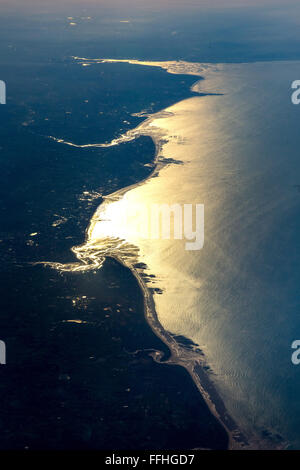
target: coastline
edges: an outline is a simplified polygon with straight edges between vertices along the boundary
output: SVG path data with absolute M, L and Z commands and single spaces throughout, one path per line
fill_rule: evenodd
M 131 261 L 111 252 L 99 262 L 95 257 L 91 257 L 90 249 L 86 254 L 86 244 L 85 243 L 71 249 L 80 262 L 77 266 L 73 264 L 63 265 L 59 263 L 42 263 L 63 271 L 84 271 L 101 267 L 106 257 L 110 257 L 131 270 L 139 285 L 144 297 L 144 314 L 146 321 L 154 333 L 166 344 L 170 351 L 170 357 L 164 361 L 160 354 L 153 353 L 152 357 L 158 363 L 162 362 L 171 365 L 180 365 L 186 369 L 200 393 L 211 413 L 223 427 L 228 437 L 228 449 L 237 449 L 248 446 L 248 442 L 238 428 L 236 424 L 228 414 L 224 404 L 205 370 L 207 366 L 203 353 L 196 353 L 191 362 L 190 352 L 185 360 L 187 350 L 178 343 L 168 331 L 164 330 L 158 319 L 153 295 L 146 281 L 143 268 L 139 268 L 135 266 L 137 259 Z M 153 120 L 166 115 L 166 111 L 163 110 L 145 118 L 137 128 L 128 131 L 110 143 L 79 145 L 49 136 L 53 140 L 58 143 L 80 148 L 93 147 L 110 147 L 134 140 L 141 136 L 148 136 L 153 140 L 155 147 L 155 153 L 153 159 L 153 170 L 143 179 L 129 186 L 120 189 L 103 197 L 103 201 L 98 207 L 86 229 L 85 236 L 87 241 L 94 225 L 100 214 L 110 202 L 118 200 L 132 189 L 143 184 L 158 174 L 161 168 L 169 163 L 160 158 L 160 151 L 164 142 L 164 134 L 160 132 L 154 135 L 147 132 L 147 127 Z M 179 74 L 175 68 L 179 65 L 180 73 L 184 74 L 180 63 L 165 64 L 160 62 L 153 64 L 164 69 L 169 73 Z M 199 68 L 197 63 L 191 71 L 185 73 L 197 77 L 197 81 L 189 88 L 192 93 L 197 83 L 205 78 L 196 72 L 195 67 Z M 139 61 L 124 61 L 135 65 L 139 65 Z M 211 93 L 194 92 L 201 96 L 205 96 Z M 88 59 L 74 57 L 75 60 L 88 61 Z M 106 59 L 99 62 L 120 62 Z M 148 62 L 142 62 L 141 65 L 153 65 Z M 82 255 L 82 247 L 84 252 Z
M 163 328 L 158 319 L 152 290 L 147 284 L 147 280 L 144 271 L 144 267 L 137 267 L 138 257 L 123 256 L 114 250 L 108 250 L 99 261 L 99 251 L 93 255 L 94 248 L 92 243 L 88 243 L 89 235 L 92 231 L 95 224 L 107 205 L 122 198 L 128 191 L 141 185 L 158 174 L 161 168 L 170 163 L 163 156 L 160 160 L 160 151 L 164 143 L 164 133 L 147 132 L 147 126 L 154 120 L 165 115 L 167 111 L 162 111 L 149 116 L 136 128 L 128 131 L 110 143 L 100 144 L 78 145 L 61 140 L 55 139 L 58 143 L 84 148 L 88 147 L 109 147 L 137 139 L 141 136 L 150 136 L 155 144 L 155 153 L 152 164 L 153 170 L 143 179 L 103 197 L 103 202 L 99 205 L 86 230 L 86 242 L 79 246 L 73 247 L 72 251 L 80 262 L 72 265 L 63 265 L 56 263 L 45 263 L 60 270 L 85 271 L 101 267 L 106 258 L 113 258 L 124 266 L 129 268 L 138 282 L 144 297 L 144 313 L 146 321 L 152 330 L 167 346 L 171 353 L 170 358 L 164 361 L 161 356 L 154 353 L 152 356 L 155 361 L 184 367 L 188 372 L 212 414 L 222 426 L 228 435 L 228 449 L 236 449 L 251 448 L 252 446 L 230 416 L 209 375 L 209 367 L 201 350 L 193 354 L 177 342 L 169 332 Z M 194 90 L 201 77 L 193 70 L 192 75 L 197 76 L 198 80 L 189 89 Z M 169 73 L 178 73 L 170 70 L 165 63 L 165 67 Z M 137 64 L 139 61 L 122 61 Z M 200 96 L 210 95 L 211 93 L 204 94 L 199 92 Z M 141 65 L 153 65 L 148 62 Z M 180 73 L 184 74 L 181 68 Z M 257 447 L 256 442 L 253 448 Z M 161 68 L 161 63 L 157 64 Z
M 137 281 L 143 294 L 144 300 L 144 314 L 146 321 L 154 333 L 166 344 L 170 351 L 170 357 L 166 360 L 158 353 L 151 354 L 154 360 L 159 363 L 165 363 L 169 365 L 179 365 L 185 368 L 190 375 L 213 416 L 217 419 L 224 429 L 228 437 L 228 450 L 240 449 L 249 447 L 249 443 L 227 411 L 225 406 L 214 385 L 205 369 L 208 367 L 203 354 L 195 353 L 195 356 L 191 362 L 190 351 L 185 359 L 187 350 L 178 343 L 168 331 L 163 328 L 159 321 L 155 307 L 155 303 L 153 294 L 147 284 L 147 279 L 144 273 L 144 268 L 136 268 L 135 263 L 130 262 L 115 254 L 108 255 L 124 266 L 130 269 Z M 98 207 L 103 210 L 106 204 L 119 199 L 130 190 L 145 183 L 148 179 L 152 178 L 159 172 L 160 168 L 158 164 L 161 142 L 154 140 L 156 151 L 153 162 L 155 166 L 152 173 L 149 176 L 133 185 L 121 189 L 105 197 L 103 203 Z M 86 232 L 87 238 L 93 222 L 93 219 Z
M 144 313 L 146 321 L 152 330 L 167 346 L 170 350 L 171 356 L 165 361 L 159 356 L 153 355 L 153 359 L 157 362 L 162 362 L 172 365 L 180 365 L 187 370 L 205 401 L 210 411 L 226 431 L 228 438 L 228 450 L 239 449 L 250 445 L 234 421 L 229 415 L 223 402 L 210 378 L 205 370 L 207 366 L 202 352 L 202 357 L 196 353 L 196 356 L 192 362 L 190 356 L 184 361 L 184 356 L 187 352 L 174 339 L 170 333 L 163 328 L 158 319 L 153 295 L 148 286 L 142 269 L 136 268 L 133 263 L 126 262 L 122 257 L 115 255 L 109 255 L 125 267 L 129 267 L 136 279 L 143 293 L 144 299 Z M 146 178 L 106 196 L 93 217 L 89 226 L 86 231 L 87 238 L 93 224 L 93 220 L 98 211 L 103 211 L 106 204 L 119 199 L 132 189 L 143 184 L 148 180 L 154 177 L 166 163 L 159 161 L 160 151 L 164 142 L 164 134 L 158 136 L 150 136 L 155 144 L 155 154 L 153 160 L 153 170 Z M 155 118 L 151 116 L 144 120 L 137 129 L 145 127 L 155 119 L 165 115 L 166 111 L 162 111 L 155 114 Z M 132 134 L 132 139 L 136 139 L 138 136 L 150 134 L 140 132 L 137 134 L 134 130 L 128 132 L 129 136 Z M 112 146 L 128 141 L 126 134 L 124 137 L 112 142 Z M 195 87 L 199 81 L 205 78 L 195 74 L 198 79 L 191 87 L 190 91 L 194 91 Z M 139 64 L 139 61 L 124 61 L 123 62 L 128 62 L 135 65 Z M 108 59 L 102 62 L 119 62 L 121 61 Z M 167 72 L 176 74 L 168 65 Z M 199 95 L 206 96 L 211 93 L 201 93 L 196 91 Z M 154 65 L 164 68 L 160 62 Z M 147 62 L 142 62 L 141 65 L 151 65 Z M 109 146 L 109 144 L 102 144 L 102 146 Z M 84 60 L 79 58 L 74 58 L 78 60 Z
M 130 262 L 115 254 L 110 254 L 109 257 L 113 258 L 122 265 L 130 269 L 137 281 L 143 294 L 144 300 L 144 314 L 146 321 L 154 333 L 166 344 L 170 351 L 170 356 L 166 361 L 159 355 L 153 354 L 152 357 L 158 363 L 162 362 L 172 365 L 179 365 L 183 367 L 187 370 L 212 414 L 224 428 L 228 437 L 228 450 L 240 449 L 249 445 L 248 441 L 244 437 L 233 420 L 229 415 L 222 400 L 205 370 L 207 364 L 204 357 L 196 353 L 193 361 L 191 363 L 190 353 L 188 353 L 187 361 L 183 359 L 187 351 L 177 343 L 170 333 L 163 328 L 158 319 L 153 294 L 148 286 L 144 273 L 144 268 L 136 268 L 134 262 Z M 106 196 L 98 208 L 96 212 L 104 210 L 105 205 L 117 200 L 121 198 L 126 193 L 132 189 L 143 184 L 149 179 L 153 178 L 160 170 L 159 164 L 159 156 L 162 143 L 161 140 L 154 140 L 156 150 L 153 162 L 154 168 L 152 172 L 144 179 L 134 184 Z M 94 216 L 86 232 L 87 239 L 89 232 L 92 229 Z M 73 252 L 78 253 L 77 248 Z

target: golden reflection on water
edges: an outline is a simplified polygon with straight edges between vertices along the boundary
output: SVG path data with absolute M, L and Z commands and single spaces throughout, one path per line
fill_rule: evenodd
M 160 156 L 167 159 L 172 158 L 177 164 L 164 165 L 157 176 L 130 190 L 118 200 L 107 201 L 95 214 L 88 231 L 87 248 L 102 246 L 104 239 L 116 239 L 118 248 L 127 244 L 137 246 L 139 250 L 138 260 L 144 262 L 148 267 L 148 272 L 154 274 L 158 280 L 158 285 L 163 291 L 163 295 L 154 295 L 160 321 L 167 330 L 190 337 L 192 330 L 195 334 L 194 324 L 190 324 L 189 329 L 185 327 L 183 334 L 182 325 L 186 319 L 190 319 L 193 311 L 198 311 L 198 296 L 204 281 L 199 273 L 198 266 L 203 256 L 203 250 L 192 252 L 185 250 L 185 240 L 165 240 L 140 237 L 137 228 L 144 223 L 143 214 L 138 213 L 134 221 L 124 225 L 122 214 L 130 212 L 129 208 L 141 205 L 147 209 L 154 204 L 182 205 L 187 204 L 203 204 L 207 206 L 215 205 L 218 191 L 210 192 L 212 175 L 210 165 L 205 164 L 205 159 L 209 153 L 210 148 L 209 139 L 215 132 L 215 124 L 206 119 L 210 113 L 210 102 L 218 97 L 197 98 L 186 100 L 167 109 L 168 115 L 164 117 L 152 118 L 147 128 L 148 134 L 152 134 L 152 128 L 159 128 L 166 141 L 160 149 Z M 210 219 L 205 230 L 205 247 L 211 224 Z M 199 117 L 200 112 L 209 123 L 204 126 L 204 120 Z M 216 175 L 214 170 L 214 185 Z M 156 140 L 156 132 L 153 139 Z

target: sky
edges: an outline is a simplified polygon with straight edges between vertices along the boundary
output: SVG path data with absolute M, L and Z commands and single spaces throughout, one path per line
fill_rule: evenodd
M 184 60 L 206 62 L 246 62 L 266 60 L 300 60 L 300 0 L 205 0 L 33 0 L 0 0 L 0 50 L 3 60 L 8 57 L 7 51 L 18 51 L 22 55 L 34 48 L 38 59 L 43 47 L 46 54 L 59 55 L 59 47 L 66 45 L 64 54 L 90 57 L 133 58 L 144 60 Z M 75 25 L 70 27 L 67 17 L 76 17 Z M 92 17 L 88 23 L 81 17 Z M 120 23 L 126 19 L 128 23 Z
M 270 6 L 297 5 L 297 0 L 268 0 L 183 0 L 99 0 L 0 0 L 0 7 L 3 6 L 25 10 L 30 6 L 34 6 L 38 9 L 43 8 L 51 9 L 64 8 L 68 6 L 74 6 L 78 5 L 82 7 L 97 6 L 107 7 L 108 5 L 112 8 L 127 9 L 132 9 L 136 8 L 146 10 L 172 8 L 184 10 L 193 9 L 222 9 L 238 7 L 252 7 L 250 8 Z

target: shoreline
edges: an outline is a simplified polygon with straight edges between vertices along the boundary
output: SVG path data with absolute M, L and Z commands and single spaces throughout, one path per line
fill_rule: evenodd
M 172 337 L 170 333 L 163 328 L 159 321 L 155 307 L 155 303 L 153 295 L 146 283 L 142 268 L 140 272 L 133 264 L 128 263 L 119 256 L 115 255 L 111 255 L 116 261 L 129 268 L 135 277 L 143 293 L 144 299 L 144 314 L 146 321 L 154 333 L 166 344 L 170 351 L 170 357 L 165 361 L 160 357 L 151 356 L 158 363 L 162 362 L 172 365 L 179 365 L 183 367 L 187 370 L 212 414 L 223 427 L 228 437 L 228 450 L 237 449 L 248 446 L 248 442 L 242 434 L 233 420 L 229 415 L 223 402 L 204 368 L 206 365 L 205 358 L 195 358 L 192 362 L 186 363 L 182 358 L 186 352 Z M 121 189 L 104 197 L 104 200 L 97 209 L 86 231 L 87 238 L 93 224 L 94 217 L 97 216 L 98 210 L 103 211 L 106 204 L 119 199 L 130 190 L 141 185 L 158 174 L 161 168 L 169 163 L 162 162 L 159 166 L 159 158 L 161 149 L 164 142 L 164 133 L 159 136 L 150 135 L 155 145 L 155 154 L 153 160 L 153 171 L 145 178 L 127 187 Z M 154 120 L 165 114 L 167 112 L 163 110 L 155 114 L 155 118 L 152 116 L 144 120 L 136 129 L 145 127 Z M 199 79 L 189 88 L 192 92 L 199 81 L 204 79 L 204 77 L 195 75 Z M 144 134 L 142 133 L 135 133 L 133 129 L 133 140 Z M 194 92 L 202 96 L 206 96 L 211 93 L 206 93 Z M 123 140 L 118 138 L 118 144 L 126 141 L 126 135 Z M 167 68 L 166 73 L 173 73 Z M 135 60 L 132 64 L 136 65 Z M 115 61 L 106 60 L 110 62 Z
M 170 365 L 178 365 L 186 369 L 206 404 L 210 412 L 222 426 L 228 437 L 228 450 L 241 448 L 247 446 L 248 442 L 242 439 L 240 445 L 236 439 L 238 436 L 242 436 L 237 426 L 229 415 L 222 401 L 204 368 L 207 364 L 202 353 L 192 353 L 179 344 L 168 331 L 163 328 L 159 321 L 155 307 L 155 303 L 153 294 L 147 285 L 143 267 L 138 269 L 135 265 L 139 262 L 138 258 L 130 261 L 115 253 L 109 253 L 102 258 L 112 258 L 132 272 L 143 294 L 144 302 L 144 316 L 147 323 L 156 336 L 167 346 L 170 352 L 170 357 L 164 360 L 160 352 L 151 354 L 154 361 L 158 363 L 164 363 Z M 151 135 L 141 132 L 133 132 L 132 140 L 147 135 L 153 140 L 155 147 L 155 153 L 152 164 L 154 168 L 147 177 L 133 184 L 120 189 L 110 194 L 103 196 L 103 200 L 96 210 L 85 231 L 85 242 L 78 246 L 74 246 L 71 250 L 80 263 L 63 265 L 59 263 L 42 263 L 58 270 L 67 271 L 88 271 L 92 269 L 99 269 L 104 262 L 99 263 L 91 254 L 93 247 L 91 246 L 83 257 L 80 250 L 84 249 L 89 238 L 89 234 L 107 204 L 120 199 L 129 191 L 141 185 L 159 173 L 160 169 L 171 163 L 160 160 L 160 153 L 164 140 L 164 133 Z M 142 128 L 161 115 L 165 115 L 165 111 L 161 111 L 143 121 L 138 128 Z M 122 135 L 118 140 L 118 144 L 128 142 L 127 133 L 122 140 Z M 67 145 L 72 145 L 63 141 L 58 142 Z M 191 360 L 190 354 L 196 355 Z M 184 360 L 185 355 L 189 356 Z
M 189 356 L 191 352 L 182 347 L 172 336 L 173 335 L 163 328 L 158 318 L 153 294 L 147 285 L 144 273 L 144 268 L 136 268 L 134 264 L 127 261 L 115 254 L 111 254 L 106 257 L 114 259 L 122 265 L 130 269 L 137 281 L 143 294 L 144 300 L 144 316 L 148 324 L 157 337 L 161 339 L 170 351 L 170 357 L 166 360 L 159 354 L 152 353 L 153 360 L 159 363 L 164 363 L 170 365 L 178 365 L 185 368 L 188 372 L 209 409 L 211 413 L 223 427 L 228 437 L 228 446 L 227 450 L 241 449 L 249 446 L 249 443 L 227 411 L 225 406 L 214 385 L 205 371 L 207 364 L 202 353 L 193 353 L 195 356 L 192 361 Z M 95 214 L 96 215 L 99 209 L 103 210 L 106 204 L 119 199 L 126 193 L 132 189 L 143 184 L 149 179 L 153 177 L 159 172 L 161 167 L 158 166 L 160 149 L 162 145 L 162 141 L 157 141 L 151 136 L 155 144 L 156 152 L 153 161 L 154 167 L 153 171 L 144 179 L 134 184 L 106 196 L 98 208 Z M 86 238 L 93 223 L 93 217 L 86 231 Z M 187 360 L 184 359 L 185 354 L 188 354 Z
M 207 364 L 204 356 L 197 353 L 192 353 L 196 356 L 191 360 L 191 353 L 179 344 L 168 331 L 163 328 L 159 321 L 155 307 L 155 303 L 153 294 L 147 285 L 144 273 L 144 268 L 138 268 L 134 265 L 137 260 L 130 262 L 124 259 L 121 255 L 113 254 L 109 254 L 105 257 L 114 259 L 122 265 L 130 269 L 137 281 L 143 294 L 144 300 L 144 316 L 147 323 L 158 338 L 161 339 L 170 351 L 170 357 L 165 361 L 158 352 L 151 355 L 157 363 L 164 363 L 170 365 L 178 365 L 184 367 L 188 372 L 211 413 L 222 426 L 228 437 L 228 450 L 241 449 L 249 446 L 248 442 L 228 413 L 224 404 L 208 375 L 205 371 Z M 106 205 L 121 198 L 129 191 L 141 185 L 158 174 L 161 168 L 170 163 L 159 162 L 160 151 L 164 142 L 163 133 L 158 136 L 150 135 L 155 145 L 156 150 L 153 160 L 153 170 L 146 178 L 103 197 L 103 202 L 99 205 L 86 230 L 85 236 L 87 240 L 95 222 L 98 220 L 98 214 L 105 210 Z M 143 126 L 155 119 L 152 117 L 145 120 L 140 126 Z M 86 264 L 82 268 L 88 270 L 95 267 L 94 265 Z M 86 245 L 84 244 L 78 247 L 74 247 L 74 254 L 76 255 L 78 249 Z M 156 113 L 155 120 L 158 116 L 164 112 Z M 135 135 L 135 139 L 144 134 Z M 183 358 L 187 355 L 186 360 Z
M 148 124 L 164 115 L 167 111 L 163 110 L 146 118 L 134 129 L 129 130 L 124 134 L 110 143 L 98 144 L 88 144 L 89 147 L 107 147 L 135 140 L 142 136 L 149 136 L 155 144 L 155 153 L 152 164 L 153 169 L 147 177 L 103 197 L 103 201 L 96 210 L 85 232 L 85 242 L 79 246 L 73 247 L 72 250 L 79 261 L 71 270 L 76 271 L 84 271 L 101 267 L 105 258 L 112 258 L 124 266 L 130 269 L 137 281 L 143 293 L 144 301 L 144 315 L 147 323 L 155 334 L 165 343 L 170 351 L 170 356 L 165 362 L 159 353 L 153 353 L 152 357 L 156 362 L 182 366 L 187 370 L 198 390 L 203 398 L 211 413 L 223 427 L 228 437 L 228 450 L 260 448 L 262 440 L 251 439 L 252 445 L 229 414 L 216 388 L 207 371 L 208 365 L 202 352 L 192 352 L 178 343 L 171 333 L 164 329 L 160 323 L 156 312 L 154 296 L 147 284 L 143 267 L 136 267 L 138 259 L 130 260 L 130 257 L 123 256 L 114 250 L 104 253 L 100 264 L 97 255 L 94 251 L 93 243 L 88 243 L 89 237 L 94 225 L 98 220 L 101 213 L 105 210 L 105 206 L 113 201 L 117 201 L 129 191 L 141 185 L 158 174 L 161 168 L 171 163 L 162 157 L 160 161 L 160 152 L 165 141 L 163 132 L 152 131 L 152 133 L 147 132 Z M 174 71 L 177 65 L 181 67 L 183 63 L 175 64 L 165 63 L 163 67 L 160 63 L 152 64 L 148 62 L 142 62 L 141 65 L 150 65 L 162 67 L 168 73 L 179 73 L 184 75 L 184 71 Z M 196 84 L 205 78 L 194 70 L 186 72 L 187 75 L 193 75 L 199 79 L 189 89 L 201 96 L 207 96 L 211 94 L 194 91 Z M 138 66 L 140 61 L 128 61 L 92 59 L 84 59 L 74 58 L 78 60 L 101 62 L 128 62 Z M 47 263 L 59 269 L 70 270 L 70 265 L 60 265 L 56 263 Z M 60 143 L 81 147 L 87 147 L 86 145 L 78 145 L 55 139 Z M 270 441 L 266 447 L 275 448 Z

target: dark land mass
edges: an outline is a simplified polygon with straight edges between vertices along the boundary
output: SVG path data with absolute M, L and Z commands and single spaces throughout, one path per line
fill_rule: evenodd
M 1 331 L 5 331 L 5 338 L 8 350 L 8 366 L 0 368 L 1 432 L 0 448 L 5 449 L 108 449 L 190 449 L 195 447 L 216 448 L 226 448 L 227 436 L 223 428 L 215 420 L 186 370 L 181 367 L 156 363 L 149 354 L 157 349 L 168 353 L 165 346 L 150 329 L 144 318 L 142 294 L 131 272 L 113 260 L 107 260 L 103 268 L 98 272 L 82 274 L 60 273 L 40 267 L 6 271 L 6 284 L 13 286 L 8 293 L 1 283 Z M 82 324 L 66 322 L 75 319 L 87 322 Z

